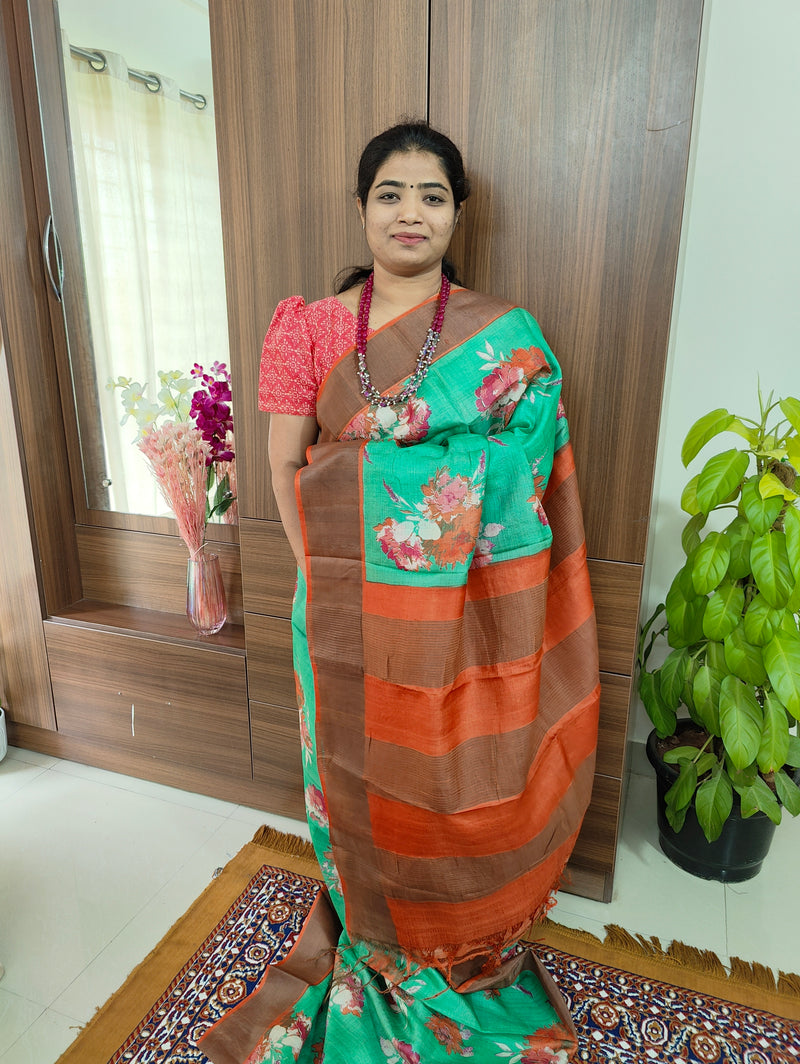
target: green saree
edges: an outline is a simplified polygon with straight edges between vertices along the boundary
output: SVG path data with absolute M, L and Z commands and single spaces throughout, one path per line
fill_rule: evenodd
M 555 986 L 521 936 L 549 910 L 588 803 L 593 778 L 599 692 L 595 627 L 572 454 L 560 397 L 561 373 L 533 318 L 503 302 L 462 290 L 453 293 L 435 362 L 417 395 L 400 407 L 364 407 L 350 354 L 339 360 L 324 382 L 317 405 L 321 434 L 296 482 L 306 549 L 308 583 L 299 577 L 292 617 L 306 803 L 311 836 L 327 888 L 288 957 L 268 972 L 253 1004 L 240 1013 L 238 1042 L 232 1016 L 208 1033 L 202 1047 L 217 1064 L 283 1062 L 426 1064 L 465 1057 L 519 1064 L 560 1064 L 576 1054 L 577 1036 Z M 424 334 L 428 303 L 381 329 L 370 341 L 370 373 L 384 395 L 400 389 L 413 367 L 416 337 Z

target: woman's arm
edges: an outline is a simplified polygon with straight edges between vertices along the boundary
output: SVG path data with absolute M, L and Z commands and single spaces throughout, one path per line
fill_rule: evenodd
M 272 479 L 273 491 L 286 535 L 299 566 L 305 573 L 304 547 L 294 488 L 296 472 L 306 464 L 306 449 L 317 441 L 319 429 L 315 418 L 285 414 L 270 414 L 268 453 Z

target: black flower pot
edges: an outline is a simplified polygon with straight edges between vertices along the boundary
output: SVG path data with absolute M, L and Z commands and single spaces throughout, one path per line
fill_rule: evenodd
M 648 738 L 646 749 L 648 758 L 655 770 L 657 779 L 657 812 L 660 848 L 671 861 L 691 874 L 704 879 L 726 882 L 742 882 L 757 875 L 768 852 L 776 827 L 766 814 L 759 811 L 746 819 L 741 814 L 740 798 L 734 793 L 733 808 L 718 839 L 708 842 L 698 821 L 693 802 L 687 812 L 685 822 L 680 832 L 674 832 L 666 817 L 664 796 L 680 774 L 677 767 L 663 762 L 657 752 L 658 735 L 654 729 Z M 687 721 L 686 726 L 694 728 L 693 722 Z M 682 731 L 680 721 L 676 732 Z

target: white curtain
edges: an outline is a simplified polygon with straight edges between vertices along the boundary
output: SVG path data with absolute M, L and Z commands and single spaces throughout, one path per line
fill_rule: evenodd
M 108 392 L 106 382 L 121 375 L 148 384 L 147 395 L 155 402 L 159 388 L 157 372 L 178 369 L 186 375 L 196 361 L 208 368 L 215 361 L 228 362 L 228 341 L 215 132 L 211 105 L 202 110 L 180 98 L 178 84 L 159 74 L 163 88 L 156 93 L 129 77 L 124 56 L 104 52 L 109 66 L 101 73 L 95 72 L 85 60 L 74 58 L 64 35 L 64 65 L 87 290 L 112 505 L 112 509 L 136 513 L 168 513 L 134 441 L 138 430 L 132 422 L 120 429 L 123 412 L 119 391 Z

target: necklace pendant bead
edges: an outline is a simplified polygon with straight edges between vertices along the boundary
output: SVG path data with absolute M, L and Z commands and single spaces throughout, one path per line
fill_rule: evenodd
M 370 403 L 382 408 L 393 407 L 409 401 L 414 396 L 421 385 L 428 371 L 440 338 L 444 315 L 451 287 L 448 279 L 443 273 L 436 311 L 424 343 L 420 350 L 415 369 L 401 391 L 393 396 L 384 396 L 376 389 L 371 380 L 366 362 L 366 353 L 369 317 L 374 281 L 374 270 L 365 281 L 360 298 L 356 326 L 356 370 L 362 395 Z

